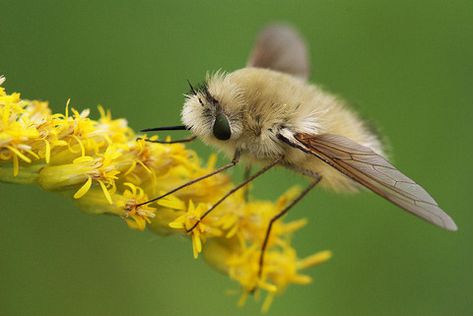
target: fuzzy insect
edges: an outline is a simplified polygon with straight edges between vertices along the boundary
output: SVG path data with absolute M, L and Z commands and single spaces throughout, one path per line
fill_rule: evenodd
M 317 184 L 339 191 L 354 190 L 361 186 L 365 187 L 407 211 L 446 230 L 455 231 L 457 227 L 453 220 L 441 209 L 433 198 L 421 187 L 388 162 L 379 138 L 342 100 L 307 81 L 309 74 L 309 63 L 306 45 L 300 36 L 293 28 L 283 25 L 272 25 L 263 30 L 258 37 L 246 67 L 230 73 L 219 72 L 207 76 L 204 86 L 196 88 L 191 86 L 191 92 L 187 95 L 182 111 L 182 126 L 147 129 L 142 131 L 156 131 L 174 129 L 190 130 L 193 136 L 182 141 L 189 141 L 196 138 L 223 151 L 234 158 L 232 162 L 203 177 L 198 178 L 148 202 L 152 202 L 187 186 L 238 164 L 242 158 L 252 163 L 265 165 L 262 169 L 248 178 L 224 196 L 201 217 L 200 221 L 228 196 L 246 184 L 275 166 L 281 166 L 310 177 L 312 181 L 298 197 L 269 222 L 265 240 L 262 245 L 260 259 L 260 276 L 264 258 L 264 254 L 273 223 L 283 215 Z M 192 231 L 197 224 L 187 230 Z

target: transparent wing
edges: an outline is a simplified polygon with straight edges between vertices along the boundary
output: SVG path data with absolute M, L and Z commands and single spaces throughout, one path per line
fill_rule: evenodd
M 306 80 L 309 76 L 310 68 L 307 49 L 304 41 L 295 29 L 287 25 L 279 24 L 275 24 L 269 26 L 262 30 L 258 36 L 253 50 L 246 65 L 248 66 L 262 68 L 266 68 L 290 74 Z
M 294 139 L 300 143 L 293 142 L 291 145 L 316 156 L 347 176 L 400 207 L 436 225 L 448 230 L 455 231 L 457 227 L 453 220 L 440 208 L 436 202 L 424 189 L 393 166 L 387 160 L 370 149 L 342 136 L 327 134 L 315 136 L 307 134 L 299 133 L 294 135 Z

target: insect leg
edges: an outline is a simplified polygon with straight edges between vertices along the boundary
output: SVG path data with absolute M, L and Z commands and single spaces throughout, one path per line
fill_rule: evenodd
M 221 203 L 228 197 L 235 192 L 261 175 L 281 162 L 282 158 L 279 158 L 261 169 L 253 175 L 249 177 L 241 183 L 239 184 L 233 188 L 208 209 L 192 227 L 188 229 L 186 227 L 186 233 L 192 232 L 193 229 L 209 214 Z
M 210 173 L 197 178 L 190 181 L 181 185 L 162 195 L 142 203 L 136 205 L 136 208 L 137 207 L 148 204 L 163 198 L 173 193 L 193 184 L 210 177 L 234 166 L 240 161 L 240 152 L 237 150 L 235 153 L 233 158 L 231 162 L 217 169 Z
M 139 138 L 137 138 L 137 140 L 141 140 L 142 139 L 147 142 L 154 143 L 166 144 L 183 143 L 191 142 L 197 138 L 195 135 L 190 137 L 182 139 L 168 141 L 154 140 Z
M 322 178 L 319 174 L 314 180 L 311 181 L 311 182 L 296 198 L 270 220 L 261 249 L 259 261 L 258 277 L 261 278 L 263 270 L 264 261 L 264 257 L 265 251 L 267 247 L 272 227 L 275 221 L 282 217 L 284 215 L 297 203 L 313 188 L 319 183 Z
M 245 167 L 244 174 L 244 180 L 246 180 L 250 177 L 252 168 L 251 164 L 247 164 Z M 245 202 L 248 202 L 249 198 L 249 183 L 244 189 L 244 198 Z

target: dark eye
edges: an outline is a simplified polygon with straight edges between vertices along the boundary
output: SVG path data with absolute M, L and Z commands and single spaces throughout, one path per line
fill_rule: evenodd
M 213 127 L 213 133 L 216 138 L 220 140 L 226 140 L 230 139 L 231 135 L 231 132 L 230 125 L 226 116 L 221 112 L 217 114 Z

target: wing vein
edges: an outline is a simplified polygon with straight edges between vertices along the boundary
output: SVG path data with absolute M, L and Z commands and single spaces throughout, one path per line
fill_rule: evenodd
M 285 142 L 292 146 L 311 154 L 322 160 L 345 175 L 386 199 L 411 213 L 443 228 L 456 231 L 457 227 L 453 221 L 438 205 L 425 189 L 406 176 L 384 158 L 376 153 L 371 149 L 342 136 L 329 134 L 317 135 L 312 135 L 300 133 L 296 133 L 292 135 L 299 144 L 292 142 L 286 137 L 282 136 Z

